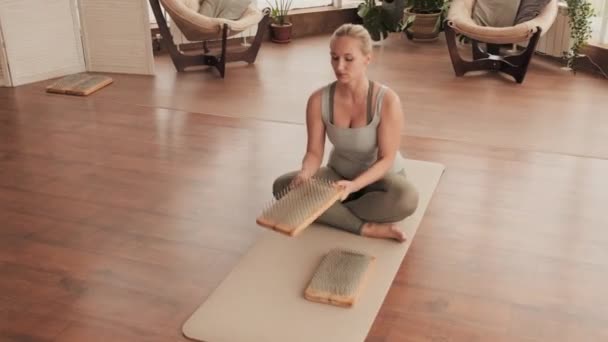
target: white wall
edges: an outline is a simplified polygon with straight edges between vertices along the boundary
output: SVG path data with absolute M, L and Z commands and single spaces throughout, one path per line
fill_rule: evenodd
M 80 36 L 77 27 L 77 13 L 75 0 L 0 0 L 0 22 L 4 39 L 6 57 L 10 66 L 10 73 L 13 86 L 29 83 L 84 71 L 85 67 Z

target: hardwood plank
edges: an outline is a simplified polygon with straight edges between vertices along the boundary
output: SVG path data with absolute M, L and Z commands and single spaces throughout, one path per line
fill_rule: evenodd
M 40 304 L 49 299 L 53 301 L 67 302 L 71 301 L 81 293 L 82 289 L 78 284 L 71 282 L 58 273 L 40 269 L 34 266 L 28 266 L 11 262 L 3 262 L 0 266 L 0 272 L 3 276 L 0 282 L 0 288 L 3 293 L 11 293 L 11 297 L 16 299 L 27 298 L 27 302 Z
M 70 321 L 62 317 L 50 315 L 42 315 L 34 314 L 24 311 L 11 309 L 5 311 L 0 308 L 0 341 L 5 342 L 25 341 L 30 342 L 35 342 L 52 341 L 64 331 L 70 323 Z
M 230 271 L 261 231 L 252 220 L 271 195 L 270 186 L 276 176 L 298 167 L 305 148 L 304 106 L 307 93 L 331 80 L 325 36 L 295 40 L 289 47 L 265 44 L 254 67 L 230 66 L 230 79 L 219 81 L 211 72 L 176 73 L 165 56 L 158 57 L 156 78 L 117 74 L 113 85 L 84 99 L 44 93 L 45 81 L 13 89 L 0 87 L 0 291 L 0 340 L 66 341 L 111 340 L 185 341 L 179 327 Z M 414 44 L 394 37 L 376 52 L 370 76 L 391 86 L 402 98 L 407 124 L 401 149 L 408 157 L 444 163 L 447 168 L 415 239 L 369 335 L 367 341 L 606 341 L 608 304 L 604 289 L 608 283 L 608 217 L 604 213 L 607 182 L 606 116 L 598 109 L 608 105 L 603 80 L 583 74 L 567 75 L 541 59 L 534 59 L 523 87 L 503 77 L 483 74 L 455 79 L 443 44 Z M 283 87 L 286 74 L 294 82 Z
M 205 257 L 201 250 L 195 265 L 189 267 L 178 260 L 173 260 L 172 267 L 165 267 L 152 260 L 116 256 L 110 252 L 92 248 L 89 252 L 79 245 L 74 248 L 66 247 L 79 241 L 52 240 L 44 244 L 45 237 L 35 237 L 17 254 L 11 254 L 13 260 L 0 264 L 0 273 L 3 277 L 0 286 L 4 293 L 10 293 L 21 308 L 28 308 L 37 315 L 56 315 L 80 322 L 82 317 L 87 317 L 95 321 L 108 322 L 118 322 L 137 329 L 148 329 L 162 335 L 163 329 L 179 324 L 185 314 L 195 308 L 198 302 L 209 294 L 211 286 L 216 286 L 225 275 L 223 271 L 231 265 L 221 264 L 227 260 L 216 252 L 212 257 Z M 236 258 L 232 257 L 230 262 L 234 262 Z M 10 289 L 19 288 L 18 292 Z
M 137 328 L 117 322 L 105 322 L 94 319 L 84 319 L 72 323 L 58 336 L 55 341 L 62 342 L 77 342 L 81 341 L 100 342 L 110 341 L 121 342 L 142 341 L 159 342 L 171 340 L 180 340 L 184 338 L 174 331 L 152 332 L 145 327 Z
M 24 215 L 24 214 L 8 210 L 2 207 L 0 210 L 0 215 L 3 219 L 2 229 L 0 231 L 0 237 L 3 238 L 13 237 L 20 238 L 25 238 L 37 232 L 42 232 L 51 229 L 55 223 L 52 220 L 39 216 Z
M 532 307 L 513 305 L 514 314 L 510 326 L 510 331 L 542 341 L 554 340 L 579 341 L 602 341 L 608 339 L 608 328 L 606 328 L 606 323 L 605 316 L 601 319 L 591 319 L 579 316 L 575 311 L 571 312 L 557 313 L 553 310 L 536 309 Z
M 0 233 L 0 235 L 28 236 L 35 232 L 43 232 L 29 238 L 34 238 L 46 235 L 60 242 L 76 240 L 74 244 L 102 248 L 105 242 L 109 247 L 116 247 L 119 242 L 134 241 L 141 239 L 155 239 L 175 243 L 196 244 L 195 248 L 203 247 L 221 251 L 240 252 L 250 244 L 259 232 L 252 222 L 249 216 L 236 216 L 223 212 L 217 215 L 207 214 L 206 219 L 217 221 L 217 225 L 209 225 L 197 220 L 184 219 L 126 208 L 111 207 L 95 204 L 84 204 L 80 201 L 55 196 L 8 189 L 0 190 L 0 204 L 10 209 L 1 212 L 9 221 Z M 35 198 L 38 204 L 34 207 L 28 204 L 31 198 Z M 84 210 L 88 211 L 86 216 L 81 215 Z
M 18 189 L 3 187 L 0 190 L 0 205 L 4 208 L 12 211 L 55 218 L 69 217 L 71 220 L 80 221 L 92 215 L 100 210 L 99 206 L 85 202 L 71 201 L 32 192 L 23 191 Z
M 459 322 L 455 322 L 451 319 L 439 318 L 434 318 L 431 322 L 426 315 L 408 314 L 400 318 L 402 322 L 398 328 L 391 330 L 390 334 L 382 341 L 405 341 L 409 342 L 432 341 L 474 341 L 478 342 L 485 341 L 499 341 L 504 342 L 508 341 L 525 342 L 541 342 L 539 340 L 498 333 L 492 330 L 473 324 Z
M 140 292 L 147 295 L 174 300 L 184 304 L 190 304 L 191 297 L 197 298 L 206 295 L 209 289 L 206 285 L 212 286 L 223 278 L 226 263 L 235 261 L 236 257 L 202 249 L 198 252 L 201 257 L 195 266 L 190 267 L 186 265 L 170 266 L 140 257 L 121 256 L 120 247 L 110 247 L 100 240 L 101 248 L 87 247 L 76 244 L 78 240 L 57 242 L 44 236 L 40 237 L 36 236 L 29 240 L 26 248 L 22 248 L 17 255 L 2 257 L 8 266 L 15 268 L 22 268 L 60 278 L 60 282 L 54 286 L 48 284 L 48 290 L 65 287 L 76 290 L 78 295 L 88 290 L 88 283 L 104 285 Z M 166 279 L 182 279 L 178 282 L 167 282 Z M 91 235 L 91 239 L 99 238 L 101 234 Z M 185 297 L 190 298 L 182 303 L 180 301 Z
M 374 62 L 370 68 L 370 76 L 391 86 L 401 95 L 407 122 L 406 132 L 411 135 L 481 143 L 488 145 L 557 152 L 600 157 L 608 155 L 602 140 L 602 128 L 608 119 L 589 105 L 605 103 L 606 80 L 580 73 L 575 76 L 561 70 L 559 65 L 534 57 L 525 84 L 520 86 L 505 77 L 483 73 L 456 79 L 454 75 L 443 39 L 436 43 L 422 45 L 406 41 L 399 35 L 394 35 L 381 47 L 375 48 Z M 291 43 L 288 49 L 265 43 L 261 57 L 252 68 L 229 66 L 229 70 L 239 82 L 218 82 L 214 73 L 204 71 L 184 74 L 176 74 L 170 61 L 165 55 L 158 58 L 156 80 L 125 75 L 116 75 L 117 86 L 109 87 L 94 97 L 71 102 L 64 97 L 43 95 L 52 104 L 97 104 L 104 101 L 120 104 L 136 104 L 144 106 L 176 109 L 191 112 L 299 123 L 303 123 L 306 94 L 331 81 L 333 77 L 329 62 L 327 36 L 319 36 L 300 39 Z M 33 96 L 41 97 L 45 82 L 25 87 L 14 94 L 20 108 L 31 108 L 26 104 Z M 267 90 L 266 84 L 281 84 L 285 78 L 284 74 L 297 81 L 298 86 Z M 301 59 L 316 68 L 301 67 Z M 513 139 L 512 132 L 516 132 L 523 138 Z M 475 103 L 475 111 L 470 110 L 471 103 Z
M 253 242 L 259 231 L 253 227 L 249 216 L 237 217 L 231 216 L 226 213 L 219 215 L 208 213 L 205 220 L 196 220 L 182 219 L 164 215 L 119 208 L 106 208 L 86 221 L 89 224 L 113 230 L 118 230 L 124 233 L 146 236 L 148 238 L 159 239 L 169 242 L 196 243 L 196 246 L 225 251 L 239 253 L 247 248 L 249 244 Z M 205 221 L 218 221 L 215 225 L 206 224 Z

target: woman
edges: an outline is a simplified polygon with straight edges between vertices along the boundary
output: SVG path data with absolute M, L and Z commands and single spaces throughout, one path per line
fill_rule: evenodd
M 362 25 L 344 24 L 333 33 L 330 43 L 331 63 L 337 80 L 314 92 L 307 101 L 306 121 L 308 138 L 307 149 L 300 169 L 281 176 L 272 184 L 275 197 L 286 187 L 299 185 L 313 176 L 332 180 L 345 189 L 343 197 L 319 217 L 316 221 L 357 234 L 368 237 L 394 239 L 402 243 L 407 238 L 395 223 L 411 215 L 418 205 L 418 193 L 405 176 L 404 159 L 399 150 L 403 119 L 400 100 L 396 94 L 385 86 L 368 80 L 366 72 L 371 59 L 371 37 Z M 327 166 L 321 168 L 326 134 L 333 146 Z

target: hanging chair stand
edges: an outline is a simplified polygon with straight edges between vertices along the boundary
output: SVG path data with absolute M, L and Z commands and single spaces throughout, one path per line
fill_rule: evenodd
M 449 53 L 456 76 L 462 76 L 466 73 L 473 71 L 491 70 L 505 73 L 513 77 L 517 83 L 522 83 L 525 77 L 528 67 L 541 34 L 542 30 L 539 26 L 531 38 L 526 48 L 521 52 L 516 54 L 504 56 L 500 54 L 500 45 L 482 42 L 469 38 L 471 42 L 473 61 L 468 61 L 463 59 L 458 52 L 456 33 L 452 27 L 446 24 L 445 27 L 445 32 Z M 485 51 L 479 45 L 485 43 L 486 47 Z
M 208 66 L 215 67 L 219 72 L 223 79 L 225 75 L 225 64 L 231 62 L 243 61 L 250 64 L 254 63 L 258 53 L 267 27 L 270 19 L 270 10 L 267 8 L 263 10 L 263 17 L 258 23 L 257 28 L 257 32 L 252 42 L 248 48 L 235 51 L 227 51 L 227 41 L 229 28 L 228 24 L 224 23 L 221 30 L 221 48 L 212 50 L 207 46 L 207 40 L 203 40 L 203 53 L 190 54 L 186 54 L 180 51 L 175 44 L 173 38 L 161 9 L 160 0 L 149 0 L 152 10 L 157 22 L 162 39 L 162 42 L 169 53 L 175 67 L 180 72 L 184 72 L 186 68 L 196 66 Z
M 478 25 L 473 19 L 472 15 L 476 0 L 452 0 L 447 18 L 444 22 L 445 33 L 449 54 L 456 76 L 462 76 L 467 72 L 484 70 L 497 71 L 507 74 L 513 77 L 518 84 L 523 82 L 540 37 L 548 31 L 556 19 L 558 11 L 558 5 L 557 0 L 550 0 L 535 18 L 507 27 L 491 27 Z M 465 60 L 460 56 L 457 41 L 458 33 L 470 39 L 472 45 L 472 60 Z M 522 52 L 518 49 L 513 53 L 502 54 L 500 48 L 504 45 L 516 45 L 527 43 L 526 48 Z M 481 45 L 485 45 L 485 49 L 481 49 Z

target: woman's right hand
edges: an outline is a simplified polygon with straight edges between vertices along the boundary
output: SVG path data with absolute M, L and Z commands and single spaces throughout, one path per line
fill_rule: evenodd
M 290 184 L 290 188 L 294 188 L 300 185 L 305 182 L 312 177 L 310 173 L 305 171 L 306 170 L 301 170 L 292 180 Z

